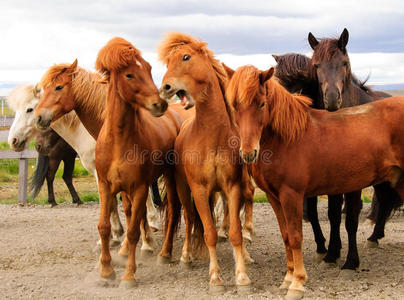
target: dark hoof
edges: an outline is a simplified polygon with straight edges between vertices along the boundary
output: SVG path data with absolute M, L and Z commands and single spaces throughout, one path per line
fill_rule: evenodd
M 167 265 L 171 263 L 171 259 L 167 257 L 159 256 L 157 258 L 157 265 Z
M 374 248 L 378 248 L 379 246 L 379 245 L 377 241 L 375 242 L 376 241 L 367 240 L 365 243 L 365 248 L 371 249 Z
M 53 207 L 54 207 L 58 205 L 56 202 L 49 202 L 52 208 Z
M 336 263 L 339 257 L 340 257 L 340 253 L 327 252 L 326 256 L 324 257 L 323 261 L 327 263 Z
M 223 294 L 225 292 L 225 288 L 224 285 L 211 285 L 210 283 L 209 288 L 209 293 L 211 296 L 215 296 Z
M 344 265 L 340 268 L 343 270 L 350 270 L 355 271 L 359 266 L 359 261 L 346 261 Z
M 77 206 L 84 204 L 80 199 L 79 200 L 73 201 L 73 203 L 79 205 Z

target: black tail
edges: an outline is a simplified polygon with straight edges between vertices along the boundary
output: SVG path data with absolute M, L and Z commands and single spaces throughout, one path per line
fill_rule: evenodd
M 45 180 L 46 175 L 48 171 L 49 165 L 49 156 L 44 156 L 46 155 L 39 154 L 36 165 L 36 168 L 34 173 L 30 180 L 30 192 L 32 192 L 32 197 L 34 200 L 37 195 L 38 195 Z
M 390 183 L 385 182 L 375 186 L 375 190 L 378 189 L 378 196 L 374 195 L 372 201 L 371 209 L 367 217 L 369 219 L 374 223 L 376 223 L 377 217 L 379 213 L 379 210 L 382 210 L 384 216 L 386 216 L 386 220 L 391 217 L 392 214 L 404 204 L 404 200 L 399 195 L 390 185 Z

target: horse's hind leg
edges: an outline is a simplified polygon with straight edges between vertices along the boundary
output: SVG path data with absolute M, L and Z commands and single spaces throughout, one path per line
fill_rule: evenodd
M 342 193 L 337 195 L 328 195 L 328 216 L 330 223 L 330 238 L 328 250 L 326 255 L 323 260 L 328 263 L 336 263 L 336 260 L 340 257 L 341 243 L 340 232 L 341 214 L 343 201 L 343 197 Z
M 346 194 L 345 193 L 346 217 L 345 225 L 348 235 L 349 247 L 346 261 L 342 268 L 343 269 L 349 269 L 354 270 L 359 267 L 359 257 L 357 247 L 356 236 L 358 225 L 358 220 L 360 212 L 362 208 L 361 191 L 358 191 Z
M 223 241 L 227 240 L 228 236 L 227 234 L 229 227 L 229 216 L 228 203 L 225 195 L 221 192 L 220 191 L 219 201 L 223 202 L 222 203 L 223 213 L 223 217 L 221 225 L 218 232 L 219 241 Z
M 153 240 L 151 235 L 151 231 L 148 223 L 147 214 L 147 206 L 146 209 L 140 224 L 141 235 L 142 241 L 141 251 L 144 256 L 144 254 L 148 255 L 152 253 L 154 249 L 153 246 Z M 146 202 L 151 201 L 149 196 Z
M 191 238 L 193 225 L 195 220 L 194 209 L 191 197 L 191 192 L 188 185 L 186 181 L 176 174 L 176 183 L 178 195 L 181 203 L 184 208 L 185 231 L 185 238 L 180 261 L 185 265 L 189 265 L 191 262 Z
M 75 159 L 77 154 L 74 151 L 73 155 L 68 155 L 70 156 L 63 159 L 64 163 L 64 168 L 63 177 L 62 177 L 65 183 L 68 188 L 73 200 L 72 202 L 77 204 L 79 205 L 84 203 L 80 200 L 80 199 L 74 187 L 72 182 L 74 166 L 75 164 Z
M 118 211 L 118 200 L 115 198 L 111 204 L 111 210 L 110 219 L 112 231 L 112 238 L 113 244 L 118 243 L 119 245 L 121 236 L 124 234 L 124 229 L 121 223 Z M 123 197 L 127 197 L 125 192 L 121 192 L 122 200 L 123 202 Z
M 158 255 L 158 262 L 163 264 L 171 262 L 173 243 L 174 235 L 178 227 L 181 217 L 181 206 L 179 198 L 177 193 L 173 167 L 165 172 L 164 177 L 166 185 L 167 199 L 167 213 L 168 215 L 166 220 L 165 239 L 163 244 L 162 249 Z
M 253 206 L 254 188 L 250 180 L 245 188 L 244 195 L 245 203 L 244 210 L 245 214 L 243 230 L 243 238 L 245 241 L 252 242 L 252 238 L 254 235 L 253 214 Z
M 46 176 L 48 191 L 48 203 L 50 203 L 52 207 L 56 206 L 57 204 L 55 200 L 53 185 L 53 183 L 55 176 L 57 170 L 61 161 L 60 159 L 49 157 L 49 167 Z
M 323 259 L 324 255 L 328 252 L 325 246 L 325 242 L 326 240 L 323 235 L 319 222 L 317 206 L 317 197 L 311 197 L 309 198 L 304 198 L 304 203 L 306 203 L 307 215 L 308 220 L 311 224 L 317 247 L 316 253 L 318 258 Z
M 384 237 L 384 230 L 386 222 L 392 211 L 394 206 L 395 200 L 399 197 L 396 191 L 391 187 L 389 182 L 384 182 L 375 186 L 374 185 L 375 194 L 372 203 L 372 210 L 371 215 L 375 217 L 375 224 L 374 229 L 372 235 L 368 239 L 368 247 L 374 247 L 378 244 L 378 240 Z

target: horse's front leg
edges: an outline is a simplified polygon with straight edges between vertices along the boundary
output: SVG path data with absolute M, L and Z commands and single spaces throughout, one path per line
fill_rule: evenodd
M 230 224 L 229 233 L 229 237 L 232 244 L 234 250 L 236 266 L 235 270 L 236 282 L 238 289 L 249 289 L 251 285 L 251 282 L 247 274 L 244 257 L 244 249 L 242 232 L 241 228 L 240 213 L 240 209 L 242 205 L 242 192 L 240 184 L 236 184 L 231 187 L 228 191 L 224 191 L 228 200 L 229 214 Z
M 302 248 L 302 225 L 303 203 L 303 194 L 296 191 L 284 185 L 279 192 L 279 199 L 281 203 L 284 216 L 285 216 L 287 227 L 289 243 L 293 254 L 293 264 L 294 266 L 292 283 L 289 287 L 286 299 L 301 299 L 303 296 L 305 291 L 304 286 L 307 276 L 303 261 Z
M 322 259 L 327 263 L 335 263 L 340 256 L 340 252 L 342 247 L 340 235 L 341 213 L 342 211 L 343 197 L 342 193 L 337 195 L 328 195 L 328 216 L 330 223 L 330 236 L 328 250 L 326 256 Z
M 211 195 L 211 191 L 207 189 L 204 185 L 195 184 L 192 186 L 191 184 L 191 190 L 194 197 L 194 202 L 203 225 L 204 235 L 205 244 L 207 245 L 210 259 L 209 272 L 210 279 L 209 284 L 209 288 L 211 293 L 219 293 L 224 291 L 224 285 L 223 281 L 220 276 L 220 269 L 217 258 L 216 247 L 217 241 L 218 239 L 216 227 L 213 220 L 210 209 L 210 205 L 209 200 Z
M 132 197 L 131 208 L 131 217 L 127 231 L 127 237 L 126 235 L 129 251 L 128 260 L 126 266 L 125 273 L 122 278 L 120 286 L 126 288 L 130 288 L 136 285 L 136 281 L 135 277 L 136 267 L 136 246 L 139 240 L 140 234 L 140 223 L 144 215 L 146 206 L 146 201 L 148 194 L 148 187 L 145 185 L 136 188 Z
M 111 258 L 109 246 L 109 242 L 111 231 L 110 215 L 111 213 L 112 202 L 115 201 L 115 195 L 112 194 L 108 183 L 99 180 L 100 209 L 100 216 L 98 224 L 98 230 L 100 235 L 101 241 L 100 271 L 100 277 L 111 279 L 115 278 L 115 273 L 113 268 L 111 264 Z

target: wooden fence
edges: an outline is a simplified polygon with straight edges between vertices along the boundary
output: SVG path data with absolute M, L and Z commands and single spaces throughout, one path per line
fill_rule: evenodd
M 38 158 L 38 153 L 34 150 L 25 149 L 21 152 L 16 152 L 12 150 L 0 150 L 0 159 L 19 159 L 19 177 L 18 196 L 18 200 L 20 204 L 26 204 L 27 200 L 28 176 L 28 159 L 33 158 Z M 7 120 L 10 122 L 10 120 L 12 124 L 12 119 Z

